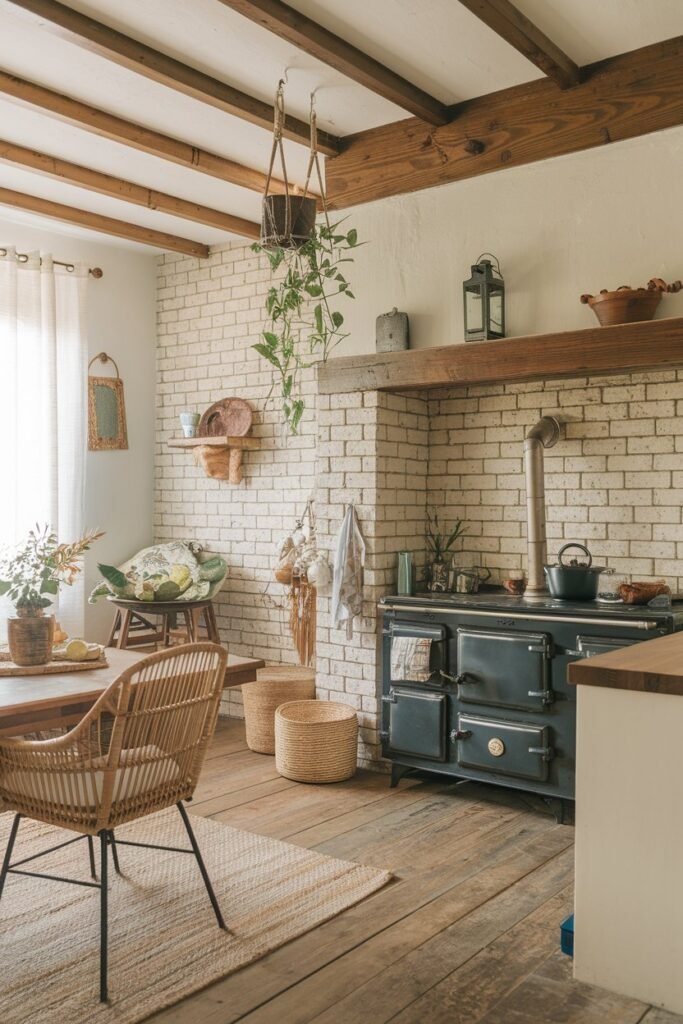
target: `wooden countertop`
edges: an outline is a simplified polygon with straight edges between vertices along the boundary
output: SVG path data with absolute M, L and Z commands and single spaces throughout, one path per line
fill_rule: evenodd
M 630 646 L 605 654 L 570 663 L 568 670 L 568 681 L 573 684 L 592 685 L 634 691 L 683 695 L 683 631 Z

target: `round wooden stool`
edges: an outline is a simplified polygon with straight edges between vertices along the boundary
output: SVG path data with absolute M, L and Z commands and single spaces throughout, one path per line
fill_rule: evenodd
M 160 644 L 164 647 L 170 646 L 174 640 L 179 639 L 183 642 L 195 642 L 199 639 L 202 625 L 207 638 L 214 643 L 220 643 L 215 614 L 211 600 L 160 602 L 138 601 L 111 597 L 110 602 L 117 607 L 108 641 L 106 646 L 127 649 Z M 154 623 L 147 616 L 153 616 L 162 621 Z M 184 628 L 177 625 L 179 616 L 184 623 Z

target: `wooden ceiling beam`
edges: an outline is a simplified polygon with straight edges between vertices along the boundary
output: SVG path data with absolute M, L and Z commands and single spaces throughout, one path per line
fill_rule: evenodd
M 272 132 L 274 114 L 272 105 L 248 94 L 70 8 L 56 0 L 5 0 L 36 17 L 59 35 L 74 43 L 171 89 Z M 302 144 L 309 145 L 310 131 L 306 122 L 287 115 L 284 132 L 285 137 Z M 328 133 L 318 130 L 318 145 L 321 152 L 331 156 L 340 150 L 340 140 Z
M 0 188 L 0 206 L 4 206 L 27 211 L 52 219 L 86 228 L 101 233 L 149 245 L 165 251 L 173 251 L 201 258 L 207 258 L 209 254 L 209 246 L 185 238 L 105 216 L 35 196 L 5 188 Z
M 683 35 L 584 67 L 585 80 L 571 89 L 560 91 L 545 78 L 465 102 L 453 108 L 453 122 L 441 128 L 430 128 L 418 119 L 410 118 L 345 138 L 345 152 L 326 162 L 326 186 L 330 207 L 337 209 L 418 190 L 609 144 L 683 124 Z
M 229 159 L 206 151 L 174 138 L 121 118 L 21 78 L 0 70 L 0 93 L 20 103 L 47 113 L 70 125 L 93 133 L 99 136 L 205 174 L 260 193 L 265 191 L 266 177 L 262 172 L 247 167 Z M 273 179 L 270 184 L 270 191 L 284 192 L 284 182 Z
M 32 150 L 0 139 L 0 161 L 23 167 L 60 181 L 150 209 L 250 238 L 258 238 L 260 234 L 260 224 L 239 217 L 133 183 L 126 180 Z
M 465 7 L 563 89 L 578 84 L 581 79 L 580 68 L 533 23 L 508 0 L 459 0 Z
M 443 125 L 449 121 L 448 108 L 438 100 L 316 22 L 279 0 L 220 0 L 223 4 L 290 43 L 294 46 L 333 68 L 354 81 L 432 125 Z

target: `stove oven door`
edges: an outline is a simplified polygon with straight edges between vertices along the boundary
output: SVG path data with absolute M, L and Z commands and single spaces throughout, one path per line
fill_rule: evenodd
M 500 720 L 459 713 L 457 729 L 451 735 L 456 741 L 456 759 L 463 767 L 538 781 L 547 781 L 549 764 L 555 754 L 549 744 L 549 729 L 544 726 Z
M 553 693 L 550 687 L 550 660 L 552 656 L 552 645 L 549 635 L 540 633 L 493 631 L 462 627 L 457 630 L 456 677 L 459 701 L 542 712 L 553 702 Z
M 640 642 L 635 640 L 611 637 L 589 636 L 577 636 L 577 649 L 574 653 L 581 658 L 587 658 L 610 652 Z
M 403 686 L 392 686 L 388 694 L 381 698 L 388 711 L 386 742 L 388 754 L 405 754 L 429 760 L 444 761 L 446 756 L 447 697 L 445 693 L 410 688 Z

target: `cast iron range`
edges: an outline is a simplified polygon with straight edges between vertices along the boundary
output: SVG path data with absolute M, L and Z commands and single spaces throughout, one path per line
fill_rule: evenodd
M 382 710 L 381 733 L 383 755 L 392 762 L 392 787 L 410 769 L 428 770 L 456 778 L 492 783 L 538 794 L 550 804 L 561 821 L 574 797 L 575 751 L 575 689 L 567 684 L 568 663 L 683 629 L 683 602 L 674 602 L 670 609 L 559 600 L 547 596 L 517 597 L 492 588 L 477 594 L 442 594 L 383 598 L 379 605 L 382 617 Z M 395 636 L 421 636 L 432 640 L 429 680 L 391 679 L 391 644 Z

